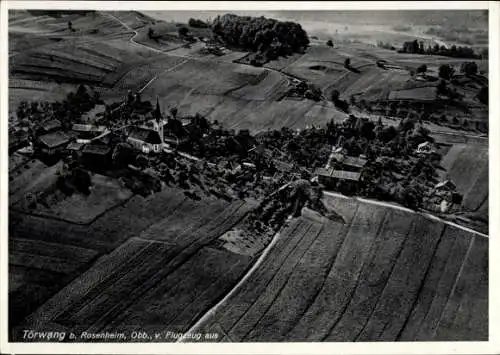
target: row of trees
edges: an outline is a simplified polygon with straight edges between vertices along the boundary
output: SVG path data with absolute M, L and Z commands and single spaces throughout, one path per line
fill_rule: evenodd
M 288 21 L 284 22 L 273 19 L 262 17 L 239 16 L 232 14 L 227 14 L 219 16 L 214 20 L 212 28 L 215 35 L 222 39 L 227 45 L 251 51 L 264 53 L 269 56 L 273 55 L 280 56 L 289 55 L 295 52 L 302 52 L 309 44 L 309 40 L 307 34 L 302 28 L 300 24 Z
M 480 59 L 484 57 L 484 55 L 476 54 L 471 47 L 459 46 L 453 45 L 449 48 L 443 45 L 439 46 L 437 43 L 432 46 L 425 47 L 424 41 L 420 41 L 416 40 L 404 42 L 402 48 L 397 52 L 402 53 L 422 54 L 433 55 L 438 55 L 451 57 L 458 58 L 463 58 Z

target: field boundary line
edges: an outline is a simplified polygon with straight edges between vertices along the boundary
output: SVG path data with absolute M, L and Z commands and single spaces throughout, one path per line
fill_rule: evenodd
M 280 288 L 276 295 L 270 303 L 269 305 L 259 318 L 259 319 L 255 324 L 255 326 L 251 329 L 242 337 L 242 341 L 256 329 L 255 327 L 264 319 L 271 309 L 275 302 L 283 293 L 283 291 L 288 284 L 295 271 L 297 267 L 303 259 L 312 246 L 323 232 L 324 228 L 324 224 L 319 224 L 320 227 L 316 235 L 307 248 L 301 256 L 297 261 L 291 271 L 286 280 Z M 292 251 L 293 252 L 299 245 L 305 237 L 308 232 L 315 226 L 311 225 L 306 231 L 301 239 L 297 245 Z M 270 282 L 275 279 L 275 278 L 278 273 L 279 269 L 273 278 Z M 287 257 L 282 265 L 283 266 L 287 260 L 288 256 Z
M 406 234 L 405 238 L 401 244 L 397 253 L 397 255 L 392 264 L 390 271 L 385 281 L 384 286 L 380 292 L 377 296 L 377 300 L 374 304 L 372 309 L 364 324 L 362 329 L 358 332 L 353 341 L 357 343 L 358 339 L 365 330 L 369 323 L 380 302 L 383 295 L 394 272 L 395 267 L 408 240 L 411 232 L 414 227 L 415 229 L 415 222 L 411 220 L 411 224 L 407 234 Z
M 451 297 L 454 295 L 457 285 L 461 277 L 464 267 L 467 262 L 475 241 L 475 238 L 471 238 L 471 240 L 468 248 L 456 277 L 455 281 L 451 290 L 448 296 L 448 298 L 445 306 L 444 307 L 439 319 L 433 332 L 432 336 L 435 337 L 440 327 L 440 325 L 450 302 Z
M 403 333 L 414 313 L 416 307 L 429 277 L 429 273 L 430 273 L 439 248 L 444 238 L 447 228 L 445 225 L 440 233 L 439 238 L 434 249 L 427 265 L 426 270 L 422 279 L 419 285 L 418 290 L 412 303 L 412 305 L 405 320 L 394 341 L 400 341 L 401 337 Z M 457 239 L 453 237 L 453 243 L 451 247 L 447 258 L 444 264 L 443 271 L 440 276 L 437 285 L 441 282 L 443 276 L 448 265 L 451 255 L 451 250 L 455 247 L 457 243 Z M 430 309 L 436 298 L 437 292 L 437 286 L 436 287 L 436 291 L 433 296 L 430 305 L 429 309 L 425 313 L 423 320 L 424 322 L 429 313 Z M 422 326 L 422 320 L 419 325 Z
M 177 64 L 171 67 L 164 70 L 156 75 L 141 88 L 138 92 L 141 93 L 156 80 L 161 76 L 166 73 L 171 71 L 188 62 L 190 60 L 188 59 L 184 59 L 184 60 Z
M 228 299 L 230 299 L 253 274 L 263 262 L 267 256 L 279 240 L 281 235 L 280 232 L 277 232 L 269 244 L 264 250 L 264 251 L 250 269 L 229 293 L 220 301 L 206 313 L 185 333 L 183 337 L 179 338 L 176 342 L 182 342 L 185 335 L 191 334 L 195 332 L 212 316 L 225 304 Z
M 232 327 L 230 331 L 238 326 L 245 317 L 253 310 L 255 305 L 261 300 L 261 296 L 266 292 L 270 284 L 276 279 L 280 272 L 289 260 L 288 260 L 293 254 L 296 250 L 300 250 L 300 244 L 303 239 L 312 228 L 313 224 L 312 223 L 308 225 L 304 224 L 305 229 L 301 236 L 291 250 L 286 255 L 283 261 L 275 272 L 274 274 L 262 290 L 262 292 L 253 300 L 251 304 L 238 320 Z M 285 281 L 271 301 L 252 328 L 245 333 L 240 339 L 239 341 L 243 342 L 246 336 L 250 334 L 255 328 L 255 327 L 262 318 L 272 306 L 277 297 L 280 293 L 287 281 Z M 295 263 L 286 280 L 288 280 L 289 277 L 293 271 L 297 263 Z M 302 253 L 301 257 L 304 255 Z M 299 230 L 298 228 L 295 230 Z M 308 251 L 306 250 L 304 253 Z
M 336 251 L 335 255 L 332 256 L 331 261 L 328 265 L 328 269 L 322 282 L 320 286 L 315 294 L 311 299 L 311 301 L 306 307 L 300 316 L 297 319 L 299 320 L 283 335 L 286 336 L 295 330 L 301 322 L 305 315 L 308 313 L 312 306 L 317 300 L 320 294 L 324 288 L 331 272 L 334 266 L 338 256 L 347 238 L 350 229 L 351 229 L 353 222 L 355 218 L 358 213 L 359 208 L 359 204 L 357 204 L 355 210 L 349 223 L 345 223 L 338 234 L 343 238 L 341 243 Z
M 414 214 L 420 215 L 427 219 L 430 219 L 438 221 L 448 226 L 452 226 L 465 231 L 482 237 L 489 238 L 489 235 L 480 232 L 475 230 L 455 223 L 450 221 L 445 220 L 432 214 L 428 212 L 418 211 L 413 210 L 406 207 L 394 205 L 394 204 L 386 202 L 373 200 L 355 196 L 351 197 L 343 195 L 339 193 L 327 191 L 322 192 L 327 196 L 345 199 L 352 199 L 362 203 L 371 204 L 398 210 Z
M 342 313 L 339 313 L 337 318 L 327 332 L 321 339 L 322 342 L 326 341 L 327 339 L 334 330 L 345 315 L 346 311 L 353 302 L 354 298 L 353 297 L 356 293 L 360 286 L 360 280 L 376 255 L 377 248 L 376 247 L 376 242 L 381 236 L 381 232 L 387 223 L 387 217 L 390 212 L 386 210 L 383 214 L 382 220 L 370 245 L 366 258 L 361 266 L 354 286 L 349 296 L 349 301 L 345 303 L 344 307 L 342 307 Z M 346 237 L 344 240 L 348 238 L 346 233 Z M 344 246 L 344 243 L 341 245 Z M 335 263 L 332 265 L 335 266 Z

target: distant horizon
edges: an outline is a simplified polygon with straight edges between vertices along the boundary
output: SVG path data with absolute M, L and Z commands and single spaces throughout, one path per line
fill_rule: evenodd
M 170 19 L 179 21 L 187 20 L 191 17 L 199 18 L 204 20 L 228 13 L 233 13 L 239 15 L 273 17 L 277 19 L 291 19 L 297 21 L 311 21 L 326 22 L 331 21 L 361 24 L 395 25 L 399 24 L 416 25 L 432 25 L 437 26 L 452 23 L 459 23 L 461 28 L 463 26 L 468 26 L 488 28 L 488 11 L 484 10 L 380 10 L 373 11 L 365 10 L 331 10 L 325 11 L 315 10 L 305 11 L 291 10 L 281 11 L 273 10 L 267 11 L 237 10 L 233 11 L 225 10 L 213 10 L 199 11 L 177 10 L 170 11 L 166 10 L 158 10 L 156 11 L 141 11 L 142 13 L 158 19 Z

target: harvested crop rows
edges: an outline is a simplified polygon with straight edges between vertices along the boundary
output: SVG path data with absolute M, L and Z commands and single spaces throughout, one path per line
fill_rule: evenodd
M 488 294 L 488 239 L 426 219 L 418 215 L 359 203 L 343 206 L 338 212 L 344 215 L 345 224 L 330 222 L 326 225 L 301 217 L 285 230 L 271 252 L 250 278 L 205 322 L 199 325 L 198 331 L 219 332 L 225 336 L 224 341 L 325 341 L 466 340 L 487 340 Z
M 158 329 L 166 325 L 183 332 L 235 283 L 249 265 L 251 258 L 235 254 L 210 246 L 215 239 L 238 223 L 254 205 L 250 202 L 238 201 L 231 203 L 218 201 L 210 207 L 205 203 L 186 200 L 170 213 L 163 214 L 164 218 L 144 231 L 139 238 L 131 238 L 110 254 L 100 258 L 96 264 L 46 303 L 27 319 L 27 324 L 35 325 L 53 324 L 68 330 L 95 332 L 109 327 L 122 329 L 135 328 L 139 324 L 146 325 L 150 329 Z M 194 267 L 200 271 L 193 274 Z M 187 210 L 191 212 L 186 219 Z
M 443 158 L 442 165 L 446 170 L 446 177 L 452 180 L 456 185 L 459 192 L 463 194 L 463 207 L 468 211 L 477 211 L 481 206 L 487 200 L 489 191 L 488 184 L 488 147 L 479 145 L 454 144 Z
M 10 322 L 14 325 L 18 324 L 22 319 L 33 311 L 68 282 L 88 267 L 98 254 L 95 250 L 76 247 L 65 244 L 46 242 L 34 240 L 15 238 L 11 237 L 9 241 L 9 272 L 13 282 L 9 282 L 10 314 Z

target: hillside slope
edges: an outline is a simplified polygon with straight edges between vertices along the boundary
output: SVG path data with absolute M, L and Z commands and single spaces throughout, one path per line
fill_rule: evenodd
M 222 341 L 374 341 L 488 340 L 488 239 L 433 221 L 425 220 L 419 215 L 347 200 L 331 200 L 331 206 L 345 218 L 346 224 L 330 222 L 325 224 L 302 217 L 288 226 L 268 256 L 247 281 L 210 317 L 193 331 L 218 332 L 224 334 Z

